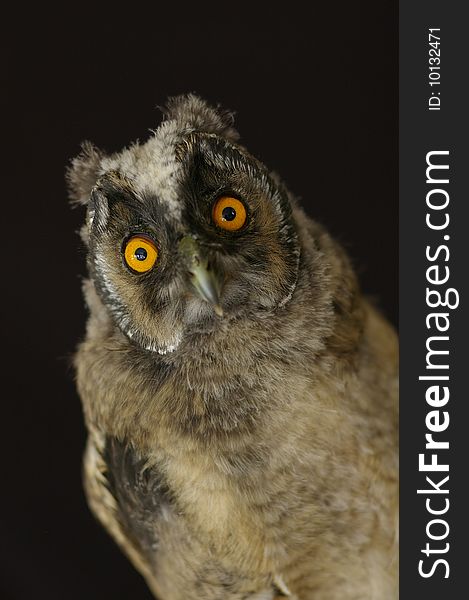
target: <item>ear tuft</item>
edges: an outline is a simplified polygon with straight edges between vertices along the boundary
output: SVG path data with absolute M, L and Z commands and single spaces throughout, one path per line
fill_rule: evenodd
M 222 136 L 231 141 L 238 141 L 239 135 L 233 126 L 234 120 L 234 113 L 228 110 L 223 109 L 218 105 L 214 108 L 195 94 L 186 94 L 169 98 L 165 107 L 160 107 L 165 117 L 165 120 L 174 120 L 183 127 L 190 131 L 198 131 L 208 133 L 213 133 Z
M 80 204 L 84 205 L 88 204 L 90 197 L 90 193 L 96 182 L 99 174 L 100 167 L 104 154 L 90 142 L 82 142 L 80 154 L 72 160 L 70 165 L 66 171 L 66 180 L 70 199 L 73 204 Z

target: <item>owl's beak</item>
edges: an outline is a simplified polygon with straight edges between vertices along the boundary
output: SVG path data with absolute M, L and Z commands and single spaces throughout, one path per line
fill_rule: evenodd
M 201 298 L 212 305 L 216 314 L 221 317 L 223 316 L 223 311 L 220 305 L 220 293 L 221 283 L 219 278 L 212 268 L 209 267 L 208 258 L 203 252 L 196 239 L 191 236 L 184 236 L 179 243 L 179 251 L 188 273 L 193 288 Z

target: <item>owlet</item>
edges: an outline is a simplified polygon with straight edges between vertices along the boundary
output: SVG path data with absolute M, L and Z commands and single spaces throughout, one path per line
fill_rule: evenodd
M 281 181 L 240 144 L 229 112 L 211 107 L 193 94 L 169 99 L 162 124 L 144 141 L 109 156 L 87 143 L 67 173 L 71 199 L 87 207 L 82 236 L 86 246 L 89 277 L 83 286 L 89 313 L 86 335 L 75 356 L 77 383 L 89 435 L 84 460 L 85 489 L 91 509 L 143 576 L 158 600 L 269 600 L 282 597 L 300 600 L 388 600 L 397 598 L 397 338 L 394 330 L 362 294 L 347 255 L 319 224 L 308 218 Z

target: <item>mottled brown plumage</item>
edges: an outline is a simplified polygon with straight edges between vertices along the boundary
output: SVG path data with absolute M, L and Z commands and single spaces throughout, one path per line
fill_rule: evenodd
M 88 249 L 89 280 L 83 286 L 90 313 L 86 336 L 76 355 L 77 382 L 89 435 L 84 464 L 86 492 L 92 509 L 161 600 L 265 600 L 285 596 L 302 600 L 385 600 L 397 598 L 397 339 L 394 330 L 362 295 L 346 254 L 320 226 L 309 219 L 277 178 L 238 144 L 230 114 L 210 107 L 193 95 L 170 100 L 164 121 L 146 142 L 109 157 L 87 144 L 68 172 L 72 199 L 89 207 L 83 237 Z M 138 231 L 152 237 L 158 247 L 158 260 L 151 271 L 142 275 L 128 271 L 121 255 L 126 238 Z M 249 221 L 238 233 L 223 231 L 213 225 L 211 207 L 218 196 L 227 193 L 245 202 Z M 190 240 L 190 250 L 220 288 L 216 301 L 193 285 L 195 276 L 181 249 L 182 238 Z

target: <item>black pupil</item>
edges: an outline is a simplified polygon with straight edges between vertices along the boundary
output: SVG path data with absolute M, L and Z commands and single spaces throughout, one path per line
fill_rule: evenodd
M 232 221 L 235 219 L 236 215 L 236 211 L 233 207 L 229 206 L 228 206 L 223 209 L 222 214 L 222 218 L 226 221 Z
M 136 259 L 140 261 L 144 261 L 147 257 L 147 252 L 144 248 L 140 247 L 136 249 L 134 254 Z

